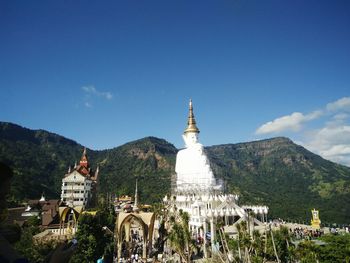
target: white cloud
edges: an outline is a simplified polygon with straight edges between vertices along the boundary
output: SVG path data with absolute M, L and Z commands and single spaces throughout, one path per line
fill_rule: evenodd
M 349 115 L 345 113 L 337 113 L 339 114 L 335 114 L 330 120 L 326 122 L 326 126 L 335 127 L 337 127 L 344 124 L 349 117 Z
M 334 111 L 345 110 L 350 110 L 350 97 L 344 97 L 334 102 L 328 103 L 326 107 L 327 109 L 328 110 L 334 112 Z
M 305 137 L 303 145 L 308 149 L 320 155 L 325 158 L 333 161 L 342 163 L 346 165 L 350 166 L 350 125 L 344 125 L 336 126 L 326 126 L 320 129 L 314 131 L 309 135 Z
M 348 118 L 350 116 L 348 114 L 344 113 L 340 113 L 333 116 L 335 117 L 332 117 L 336 120 L 341 120 L 342 121 Z
M 100 91 L 95 88 L 96 87 L 92 85 L 82 86 L 81 88 L 84 93 L 83 100 L 84 106 L 88 108 L 92 108 L 93 107 L 93 103 L 96 98 L 99 98 L 107 100 L 111 100 L 113 99 L 113 95 L 111 92 L 105 91 Z
M 295 112 L 290 115 L 283 116 L 275 119 L 275 120 L 268 122 L 262 125 L 256 130 L 256 134 L 260 134 L 277 133 L 285 131 L 293 131 L 295 132 L 300 130 L 303 123 L 313 120 L 320 117 L 323 114 L 322 111 L 314 111 L 314 112 L 304 115 L 305 114 L 299 112 Z
M 82 89 L 86 94 L 91 95 L 92 95 L 104 98 L 108 100 L 111 100 L 113 98 L 113 94 L 111 92 L 99 91 L 92 85 L 88 86 L 83 86 Z
M 262 125 L 254 133 L 258 135 L 267 134 L 283 135 L 287 132 L 294 132 L 299 143 L 311 151 L 329 160 L 350 166 L 350 125 L 349 121 L 350 115 L 350 97 L 343 97 L 324 106 L 323 110 L 320 110 L 305 114 L 299 112 L 295 112 L 291 114 L 277 118 Z M 319 127 L 317 128 L 310 129 L 311 125 L 303 125 L 319 118 L 322 117 L 323 124 L 317 123 Z
M 337 145 L 331 146 L 331 148 L 326 150 L 326 151 L 320 153 L 324 156 L 328 157 L 332 157 L 340 155 L 346 155 L 350 154 L 350 144 L 348 145 Z
M 86 102 L 84 103 L 85 107 L 90 108 L 92 108 L 92 105 L 88 102 Z

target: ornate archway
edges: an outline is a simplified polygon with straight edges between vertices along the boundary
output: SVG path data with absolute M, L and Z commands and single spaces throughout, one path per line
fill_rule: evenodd
M 79 216 L 81 213 L 83 209 L 81 206 L 77 207 L 70 207 L 66 206 L 68 207 L 59 207 L 59 216 L 60 220 L 59 231 L 59 235 L 62 235 L 67 236 L 72 235 L 77 231 L 78 221 Z
M 125 244 L 127 247 L 131 243 L 130 239 L 130 235 L 132 230 L 131 225 L 132 222 L 136 222 L 140 225 L 142 233 L 142 258 L 146 259 L 152 248 L 152 241 L 154 229 L 155 214 L 150 212 L 128 213 L 122 212 L 117 216 L 115 235 L 117 239 L 116 243 L 118 254 L 118 263 L 122 252 L 122 248 Z

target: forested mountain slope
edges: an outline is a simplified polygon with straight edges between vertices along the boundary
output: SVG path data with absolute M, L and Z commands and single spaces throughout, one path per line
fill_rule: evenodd
M 240 194 L 240 203 L 253 204 L 265 204 L 270 207 L 269 216 L 276 217 L 304 220 L 310 218 L 310 210 L 314 208 L 319 209 L 321 218 L 325 222 L 350 223 L 350 168 L 328 161 L 285 138 L 280 137 L 266 140 L 243 143 L 212 146 L 206 148 L 213 170 L 217 177 L 223 180 L 226 191 Z M 41 130 L 30 130 L 11 123 L 0 122 L 0 161 L 5 161 L 11 165 L 15 172 L 10 199 L 13 201 L 40 197 L 43 190 L 48 197 L 59 197 L 62 178 L 69 166 L 80 159 L 83 149 L 82 145 L 58 135 Z M 153 137 L 147 137 L 112 149 L 100 151 L 87 150 L 91 166 L 95 169 L 98 163 L 100 167 L 100 193 L 134 194 L 135 178 L 138 177 L 140 197 L 143 202 L 153 202 L 160 201 L 163 196 L 170 191 L 170 180 L 174 172 L 176 154 L 178 150 L 171 144 L 164 140 Z

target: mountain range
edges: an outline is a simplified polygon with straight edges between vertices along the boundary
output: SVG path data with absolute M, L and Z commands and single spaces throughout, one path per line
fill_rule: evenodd
M 320 216 L 323 223 L 336 223 L 343 224 L 350 223 L 350 168 L 324 159 L 317 155 L 294 143 L 289 138 L 278 137 L 264 140 L 234 144 L 215 145 L 205 148 L 215 175 L 224 183 L 225 192 L 240 194 L 239 204 L 263 204 L 269 206 L 269 217 L 288 219 L 296 221 L 310 221 L 312 208 L 320 209 Z M 50 198 L 59 198 L 62 178 L 67 171 L 69 166 L 73 166 L 75 161 L 79 161 L 84 147 L 76 142 L 56 134 L 41 130 L 32 130 L 7 122 L 0 122 L 0 161 L 8 163 L 14 171 L 14 177 L 12 182 L 11 193 L 8 200 L 10 204 L 14 205 L 27 199 L 39 198 L 43 192 Z M 174 171 L 177 149 L 174 145 L 162 139 L 151 137 L 146 137 L 111 149 L 99 151 L 87 149 L 89 160 L 93 170 L 99 165 L 100 169 L 100 193 L 125 194 L 133 195 L 137 177 L 141 202 L 148 203 L 159 202 L 170 191 L 172 178 L 176 175 Z

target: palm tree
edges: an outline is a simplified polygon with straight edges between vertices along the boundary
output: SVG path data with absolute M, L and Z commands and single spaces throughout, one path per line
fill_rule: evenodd
M 278 256 L 275 243 L 273 233 L 273 231 L 270 227 L 270 231 L 273 247 L 274 251 L 277 262 L 280 263 L 280 260 Z
M 170 218 L 171 228 L 170 232 L 168 237 L 173 250 L 179 254 L 181 259 L 186 262 L 190 262 L 191 260 L 190 258 L 195 246 L 190 234 L 189 227 L 189 217 L 188 213 L 184 212 L 181 209 L 178 214 Z
M 241 231 L 241 227 L 239 223 L 236 227 L 237 228 L 237 232 L 238 246 L 238 251 L 239 261 L 241 262 L 242 259 L 240 247 L 240 234 L 242 230 Z
M 244 254 L 243 261 L 246 262 L 250 263 L 251 261 L 250 257 L 250 253 L 252 249 L 252 242 L 251 237 L 248 231 L 249 231 L 247 228 L 247 222 L 243 221 L 241 223 L 237 225 L 238 237 L 238 250 L 240 257 L 239 255 L 240 262 L 242 259 L 242 257 L 240 249 L 242 247 Z
M 163 203 L 158 203 L 152 206 L 153 211 L 158 219 L 160 223 L 160 228 L 159 226 L 158 233 L 159 235 L 157 241 L 156 239 L 155 248 L 157 249 L 157 253 L 161 253 L 164 251 L 164 247 L 166 240 L 167 242 L 168 234 L 166 224 L 169 219 L 168 216 L 168 210 Z
M 265 240 L 264 245 L 264 252 L 263 263 L 265 263 L 266 259 L 267 250 L 268 236 L 267 231 L 267 227 L 265 224 L 264 233 Z
M 252 241 L 252 249 L 251 253 L 253 254 L 254 262 L 258 261 L 259 262 L 263 261 L 264 249 L 264 239 L 263 237 L 258 230 L 254 230 L 253 232 Z
M 289 231 L 287 227 L 281 226 L 280 228 L 280 232 L 284 240 L 286 241 L 287 249 L 289 249 L 290 243 L 290 236 Z

